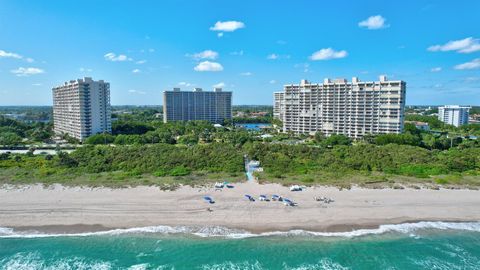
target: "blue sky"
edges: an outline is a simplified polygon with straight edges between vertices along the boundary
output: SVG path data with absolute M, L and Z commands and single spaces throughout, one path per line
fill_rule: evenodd
M 162 104 L 162 91 L 174 87 L 185 89 L 200 87 L 209 91 L 216 84 L 233 92 L 233 104 L 272 104 L 272 92 L 281 90 L 283 84 L 296 83 L 303 79 L 321 83 L 324 78 L 349 78 L 356 75 L 362 80 L 376 80 L 382 73 L 391 78 L 407 81 L 407 104 L 459 104 L 480 105 L 480 1 L 312 1 L 308 0 L 282 1 L 243 0 L 239 1 L 138 1 L 46 1 L 0 0 L 0 105 L 48 105 L 52 103 L 51 88 L 68 80 L 87 76 L 111 82 L 111 101 L 113 105 L 126 104 Z

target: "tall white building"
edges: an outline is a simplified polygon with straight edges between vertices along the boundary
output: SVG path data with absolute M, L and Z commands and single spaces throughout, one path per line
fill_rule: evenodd
M 283 131 L 288 132 L 313 134 L 319 131 L 328 136 L 332 134 L 342 134 L 352 138 L 359 138 L 367 134 L 401 133 L 403 129 L 406 85 L 405 81 L 389 81 L 385 76 L 381 76 L 379 81 L 362 82 L 356 77 L 352 78 L 352 82 L 348 82 L 344 79 L 331 80 L 326 78 L 322 84 L 316 84 L 303 80 L 298 84 L 284 85 L 284 92 L 274 93 L 275 116 L 283 122 Z
M 274 92 L 274 100 L 273 117 L 279 119 L 283 119 L 284 107 L 285 104 L 284 99 L 284 92 Z
M 163 91 L 163 112 L 164 122 L 175 121 L 205 120 L 215 123 L 221 123 L 225 120 L 233 118 L 231 109 L 232 105 L 232 92 L 222 91 L 222 88 L 214 88 L 214 91 L 204 91 L 200 88 L 196 88 L 192 91 L 181 91 L 180 88 L 174 88 L 173 91 Z
M 468 124 L 469 120 L 469 110 L 471 107 L 455 105 L 446 105 L 444 106 L 438 107 L 438 119 L 444 123 L 458 127 L 462 125 Z
M 54 130 L 55 134 L 67 134 L 81 141 L 94 134 L 106 132 L 111 133 L 111 118 L 110 95 L 110 84 L 101 80 L 95 81 L 88 77 L 82 79 L 72 80 L 52 89 L 53 95 L 53 108 Z

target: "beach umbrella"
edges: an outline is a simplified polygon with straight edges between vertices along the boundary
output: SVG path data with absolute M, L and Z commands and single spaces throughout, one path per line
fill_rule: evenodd
M 255 201 L 253 197 L 249 195 L 245 195 L 246 198 L 251 201 Z
M 210 203 L 214 203 L 213 199 L 211 197 L 207 196 L 206 196 L 204 197 L 203 197 L 205 201 L 209 202 Z

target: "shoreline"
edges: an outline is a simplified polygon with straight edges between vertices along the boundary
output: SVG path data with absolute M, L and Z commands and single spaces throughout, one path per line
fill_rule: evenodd
M 296 230 L 325 233 L 348 232 L 365 229 L 373 230 L 385 225 L 435 221 L 442 222 L 480 222 L 480 191 L 472 190 L 385 189 L 373 189 L 353 188 L 348 191 L 330 187 L 312 187 L 300 192 L 292 192 L 286 187 L 275 184 L 262 185 L 248 182 L 235 184 L 234 188 L 217 191 L 212 187 L 193 188 L 185 185 L 174 191 L 162 191 L 157 187 L 138 187 L 122 189 L 70 187 L 56 186 L 45 188 L 40 185 L 25 186 L 21 188 L 0 188 L 0 227 L 13 228 L 15 232 L 35 231 L 50 234 L 64 234 L 98 232 L 119 229 L 139 228 L 152 226 L 223 227 L 234 230 L 241 230 L 256 234 L 271 232 L 285 232 Z M 288 207 L 278 202 L 247 201 L 243 194 L 250 194 L 256 198 L 261 194 L 277 194 L 289 198 L 299 204 L 295 207 Z M 327 204 L 314 201 L 313 196 L 325 196 L 331 198 L 335 201 Z M 216 204 L 208 204 L 203 200 L 203 196 L 212 196 Z
M 439 224 L 449 224 L 450 227 L 455 227 L 455 224 L 462 225 L 466 224 L 478 226 L 480 232 L 480 220 L 413 220 L 409 221 L 401 221 L 398 223 L 389 223 L 351 224 L 345 224 L 333 225 L 320 230 L 313 228 L 297 227 L 293 227 L 287 230 L 268 230 L 256 229 L 250 230 L 247 228 L 234 228 L 217 225 L 210 226 L 194 225 L 162 225 L 139 227 L 122 228 L 118 227 L 105 227 L 98 224 L 88 225 L 84 224 L 62 225 L 26 226 L 8 227 L 0 227 L 5 228 L 12 229 L 15 235 L 20 235 L 27 236 L 31 235 L 50 236 L 74 236 L 102 234 L 114 234 L 114 232 L 119 232 L 116 234 L 141 233 L 160 233 L 173 234 L 172 232 L 152 231 L 151 228 L 168 228 L 175 231 L 175 228 L 187 228 L 186 232 L 173 232 L 176 234 L 198 234 L 198 231 L 207 230 L 210 228 L 216 229 L 220 228 L 235 234 L 251 234 L 257 236 L 272 234 L 287 234 L 293 232 L 302 232 L 316 234 L 332 234 L 332 236 L 351 233 L 353 232 L 366 231 L 360 235 L 376 234 L 370 233 L 380 229 L 383 226 L 396 226 L 409 225 L 413 226 L 424 223 Z M 214 236 L 228 236 L 228 232 L 223 235 L 219 234 Z M 0 238 L 7 235 L 0 234 Z

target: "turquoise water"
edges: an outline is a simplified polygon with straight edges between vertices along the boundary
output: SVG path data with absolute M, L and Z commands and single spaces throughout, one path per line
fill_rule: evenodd
M 353 234 L 319 235 L 298 231 L 282 234 L 267 234 L 254 236 L 249 234 L 226 234 L 222 236 L 210 236 L 200 233 L 193 234 L 184 228 L 175 230 L 171 228 L 161 227 L 162 234 L 150 228 L 123 232 L 115 231 L 107 233 L 64 236 L 24 235 L 16 235 L 11 232 L 5 233 L 0 240 L 0 269 L 480 269 L 480 224 L 477 223 L 467 229 L 450 229 L 446 227 L 439 229 L 434 226 L 400 227 L 396 229 L 361 231 Z
M 261 127 L 269 127 L 272 125 L 268 123 L 247 123 L 245 124 L 237 124 L 237 126 L 242 127 L 248 130 L 259 131 L 261 130 Z

